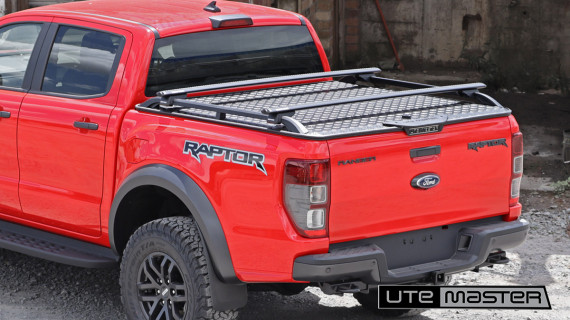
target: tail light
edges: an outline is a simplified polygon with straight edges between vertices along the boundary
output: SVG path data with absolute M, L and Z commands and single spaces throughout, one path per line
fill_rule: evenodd
M 518 132 L 514 134 L 513 133 L 511 145 L 512 149 L 512 164 L 511 181 L 510 204 L 512 207 L 518 203 L 520 192 L 520 188 L 523 171 L 523 136 L 521 132 Z
M 307 160 L 293 159 L 286 161 L 285 165 L 284 180 L 284 193 L 283 197 L 286 210 L 290 218 L 293 222 L 297 230 L 303 237 L 314 238 L 326 237 L 328 234 L 328 213 L 330 205 L 330 166 L 328 160 Z

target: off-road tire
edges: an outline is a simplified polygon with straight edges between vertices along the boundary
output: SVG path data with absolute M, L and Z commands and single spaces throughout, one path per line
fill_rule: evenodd
M 140 227 L 130 238 L 124 252 L 121 264 L 120 282 L 122 299 L 128 319 L 139 320 L 143 319 L 156 320 L 168 319 L 179 320 L 212 319 L 227 320 L 236 319 L 238 314 L 237 310 L 231 310 L 222 312 L 214 310 L 207 264 L 209 263 L 199 231 L 193 219 L 189 217 L 172 217 L 152 221 Z

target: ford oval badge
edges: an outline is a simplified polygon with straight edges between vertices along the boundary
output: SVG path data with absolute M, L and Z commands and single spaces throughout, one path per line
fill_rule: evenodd
M 417 188 L 423 189 L 427 189 L 432 188 L 438 185 L 440 181 L 440 177 L 437 174 L 433 173 L 426 173 L 418 176 L 414 177 L 411 183 L 412 187 Z

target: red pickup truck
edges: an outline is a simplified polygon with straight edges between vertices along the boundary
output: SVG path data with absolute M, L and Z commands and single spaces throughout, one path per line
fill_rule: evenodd
M 375 309 L 377 284 L 442 284 L 450 274 L 508 261 L 504 250 L 520 244 L 526 238 L 529 223 L 520 219 L 519 188 L 522 171 L 522 135 L 511 111 L 477 90 L 485 86 L 480 83 L 439 87 L 378 77 L 374 68 L 331 72 L 323 49 L 310 22 L 299 14 L 233 2 L 124 0 L 95 0 L 49 6 L 14 13 L 0 20 L 0 247 L 63 263 L 87 267 L 106 267 L 120 263 L 122 296 L 129 319 L 169 319 L 234 318 L 247 300 L 247 290 L 269 289 L 291 294 L 315 284 L 328 294 L 354 293 L 364 306 Z

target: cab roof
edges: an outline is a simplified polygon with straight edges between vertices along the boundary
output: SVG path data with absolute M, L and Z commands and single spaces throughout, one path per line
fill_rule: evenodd
M 214 16 L 243 14 L 253 19 L 253 26 L 276 25 L 300 25 L 304 23 L 301 17 L 293 13 L 277 9 L 261 6 L 247 4 L 231 1 L 217 1 L 217 6 L 222 11 L 215 13 L 203 10 L 212 0 L 94 0 L 58 4 L 31 9 L 19 12 L 19 14 L 49 15 L 57 17 L 74 18 L 102 20 L 114 25 L 117 21 L 130 22 L 138 26 L 145 25 L 160 37 L 165 37 L 185 33 L 212 30 L 212 24 L 209 18 Z

